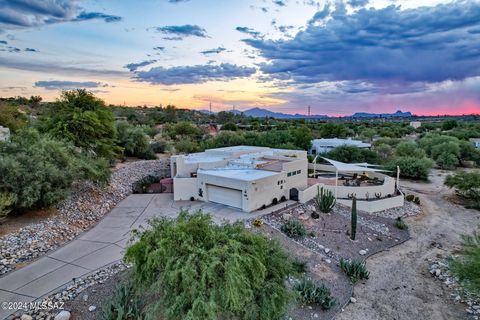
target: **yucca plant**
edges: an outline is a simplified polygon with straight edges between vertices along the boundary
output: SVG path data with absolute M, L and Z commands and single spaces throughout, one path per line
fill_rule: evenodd
M 117 285 L 113 295 L 106 305 L 102 308 L 101 319 L 106 320 L 139 320 L 144 319 L 144 315 L 142 311 L 143 306 L 142 299 L 135 293 L 135 289 L 131 283 Z
M 317 209 L 324 213 L 330 213 L 332 210 L 336 202 L 335 196 L 333 195 L 332 191 L 328 190 L 324 190 L 322 186 L 322 188 L 317 187 L 317 195 L 314 200 L 316 205 Z
M 293 289 L 297 292 L 302 303 L 307 304 L 316 304 L 320 306 L 322 310 L 328 310 L 332 308 L 336 304 L 336 300 L 332 297 L 330 289 L 323 284 L 318 284 L 313 281 L 309 278 L 303 278 L 295 284 Z
M 340 269 L 349 277 L 352 284 L 356 283 L 360 280 L 368 279 L 369 277 L 369 273 L 366 268 L 366 266 L 364 262 L 354 260 L 350 261 L 351 260 L 346 260 L 342 258 L 340 261 L 339 266 L 340 264 Z
M 306 230 L 304 226 L 300 221 L 293 219 L 291 219 L 281 226 L 281 231 L 285 233 L 288 237 L 293 238 L 301 238 L 305 236 L 306 234 Z
M 401 217 L 397 217 L 394 224 L 395 226 L 396 227 L 401 230 L 405 230 L 409 228 L 408 227 L 407 225 Z

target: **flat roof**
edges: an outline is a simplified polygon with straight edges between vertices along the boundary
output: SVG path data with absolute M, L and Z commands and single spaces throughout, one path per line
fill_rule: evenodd
M 240 146 L 220 147 L 222 148 L 207 149 L 206 152 L 219 152 L 217 151 L 224 152 L 235 152 L 250 151 L 254 152 L 255 151 L 261 151 L 270 149 L 267 147 L 250 146 L 242 145 L 238 145 Z
M 212 162 L 221 161 L 225 159 L 225 157 L 208 154 L 204 152 L 200 152 L 202 153 L 195 153 L 184 156 L 185 162 L 188 163 L 199 163 Z
M 215 176 L 240 180 L 245 181 L 251 181 L 260 179 L 271 176 L 277 175 L 279 173 L 269 171 L 253 169 L 242 169 L 220 168 L 218 169 L 201 169 L 197 172 L 204 174 Z

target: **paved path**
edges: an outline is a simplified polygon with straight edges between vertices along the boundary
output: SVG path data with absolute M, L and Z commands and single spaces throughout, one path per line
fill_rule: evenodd
M 173 201 L 172 194 L 137 194 L 129 196 L 120 203 L 93 228 L 62 247 L 18 270 L 10 273 L 0 279 L 0 302 L 31 302 L 58 290 L 66 286 L 74 278 L 78 278 L 117 261 L 121 260 L 127 243 L 131 236 L 131 230 L 144 226 L 148 220 L 156 216 L 164 216 L 175 217 L 181 208 L 195 211 L 199 209 L 212 214 L 215 221 L 227 220 L 231 222 L 241 219 L 246 219 L 265 214 L 294 203 L 290 201 L 250 214 L 219 204 L 190 201 Z M 2 309 L 0 305 L 0 319 L 7 317 L 12 311 Z

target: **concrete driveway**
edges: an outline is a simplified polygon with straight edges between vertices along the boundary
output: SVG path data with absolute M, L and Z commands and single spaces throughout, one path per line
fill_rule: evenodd
M 243 220 L 263 215 L 295 203 L 291 200 L 254 213 L 246 213 L 237 209 L 218 204 L 195 201 L 173 201 L 173 194 L 135 194 L 129 196 L 121 202 L 110 212 L 93 228 L 62 247 L 18 270 L 10 273 L 0 279 L 0 302 L 32 302 L 64 287 L 75 278 L 79 278 L 105 266 L 121 260 L 128 242 L 131 237 L 131 231 L 142 226 L 146 226 L 149 219 L 162 216 L 175 217 L 181 209 L 186 209 L 192 212 L 198 210 L 211 214 L 215 222 Z M 0 304 L 0 319 L 7 317 L 16 310 L 5 310 Z

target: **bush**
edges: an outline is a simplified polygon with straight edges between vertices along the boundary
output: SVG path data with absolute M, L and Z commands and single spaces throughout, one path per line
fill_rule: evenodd
M 324 191 L 323 187 L 321 188 L 317 187 L 317 195 L 314 199 L 316 206 L 321 212 L 326 213 L 330 213 L 335 205 L 336 201 L 335 197 L 331 191 L 329 190 Z
M 144 315 L 142 311 L 143 305 L 142 299 L 136 294 L 133 286 L 130 282 L 126 284 L 121 284 L 116 287 L 112 297 L 111 297 L 106 305 L 102 307 L 101 316 L 101 320 L 140 320 L 144 319 Z
M 418 158 L 407 156 L 403 157 L 403 156 L 395 159 L 388 164 L 387 168 L 392 171 L 392 173 L 397 171 L 397 166 L 401 167 L 400 168 L 400 175 L 403 177 L 415 179 L 426 180 L 428 179 L 428 175 L 430 171 L 433 166 L 433 161 L 425 157 L 423 158 Z
M 0 218 L 6 217 L 11 211 L 16 201 L 16 195 L 11 193 L 0 193 Z
M 13 194 L 16 198 L 14 205 L 10 207 L 15 211 L 37 207 L 43 207 L 51 205 L 61 200 L 68 194 L 71 184 L 76 180 L 90 180 L 103 183 L 108 181 L 110 174 L 110 170 L 106 161 L 93 159 L 78 152 L 73 145 L 58 141 L 50 137 L 42 135 L 33 130 L 26 130 L 13 135 L 10 142 L 0 144 L 0 194 Z
M 143 126 L 130 126 L 126 121 L 121 121 L 116 123 L 116 127 L 118 135 L 118 143 L 123 149 L 125 155 L 130 156 L 137 157 L 143 159 L 155 159 L 156 156 L 150 144 L 146 131 L 147 128 Z
M 294 290 L 298 292 L 301 301 L 305 304 L 316 304 L 320 306 L 322 310 L 328 310 L 335 306 L 336 301 L 331 295 L 330 289 L 323 284 L 318 284 L 314 282 L 308 278 L 304 278 L 294 285 Z
M 144 292 L 144 299 L 152 302 L 145 308 L 147 318 L 172 320 L 177 319 L 281 319 L 285 313 L 290 296 L 284 281 L 293 270 L 292 262 L 280 246 L 261 235 L 248 232 L 242 223 L 216 225 L 209 216 L 201 213 L 190 214 L 182 210 L 176 219 L 155 219 L 150 222 L 150 228 L 142 233 L 137 233 L 138 241 L 126 250 L 126 261 L 132 263 L 137 292 Z
M 459 171 L 452 175 L 447 176 L 445 180 L 445 185 L 450 188 L 454 188 L 457 195 L 467 200 L 469 206 L 480 209 L 480 171 L 473 171 L 469 172 L 463 171 Z
M 401 217 L 397 217 L 394 223 L 395 227 L 396 227 L 401 230 L 405 230 L 409 228 L 408 227 L 406 223 L 405 223 Z
M 471 236 L 463 236 L 463 248 L 459 256 L 455 258 L 450 258 L 449 265 L 452 272 L 466 288 L 477 294 L 480 294 L 480 234 L 475 233 Z
M 407 195 L 405 196 L 405 200 L 406 200 L 410 202 L 414 201 L 415 196 L 412 194 Z
M 91 155 L 112 159 L 120 152 L 120 148 L 116 144 L 116 132 L 113 114 L 111 110 L 106 107 L 104 101 L 95 97 L 93 94 L 83 89 L 67 91 L 62 92 L 61 98 L 54 103 L 50 105 L 45 114 L 41 119 L 40 127 L 43 132 L 47 132 L 59 139 L 64 139 L 72 143 L 86 152 Z
M 420 205 L 420 198 L 416 196 L 415 197 L 413 201 L 415 204 Z
M 347 163 L 361 163 L 366 162 L 376 164 L 380 162 L 380 158 L 378 154 L 374 151 L 368 149 L 364 149 L 351 146 L 344 145 L 335 148 L 325 154 L 325 157 L 331 159 Z
M 341 260 L 340 258 L 340 268 L 349 278 L 352 283 L 353 284 L 357 283 L 359 280 L 368 279 L 369 277 L 369 272 L 367 271 L 365 263 L 360 261 L 352 260 L 353 261 L 346 260 L 342 258 Z
M 281 231 L 285 233 L 288 237 L 293 238 L 295 239 L 304 237 L 306 234 L 306 230 L 303 224 L 299 221 L 294 219 L 291 219 L 281 226 Z

